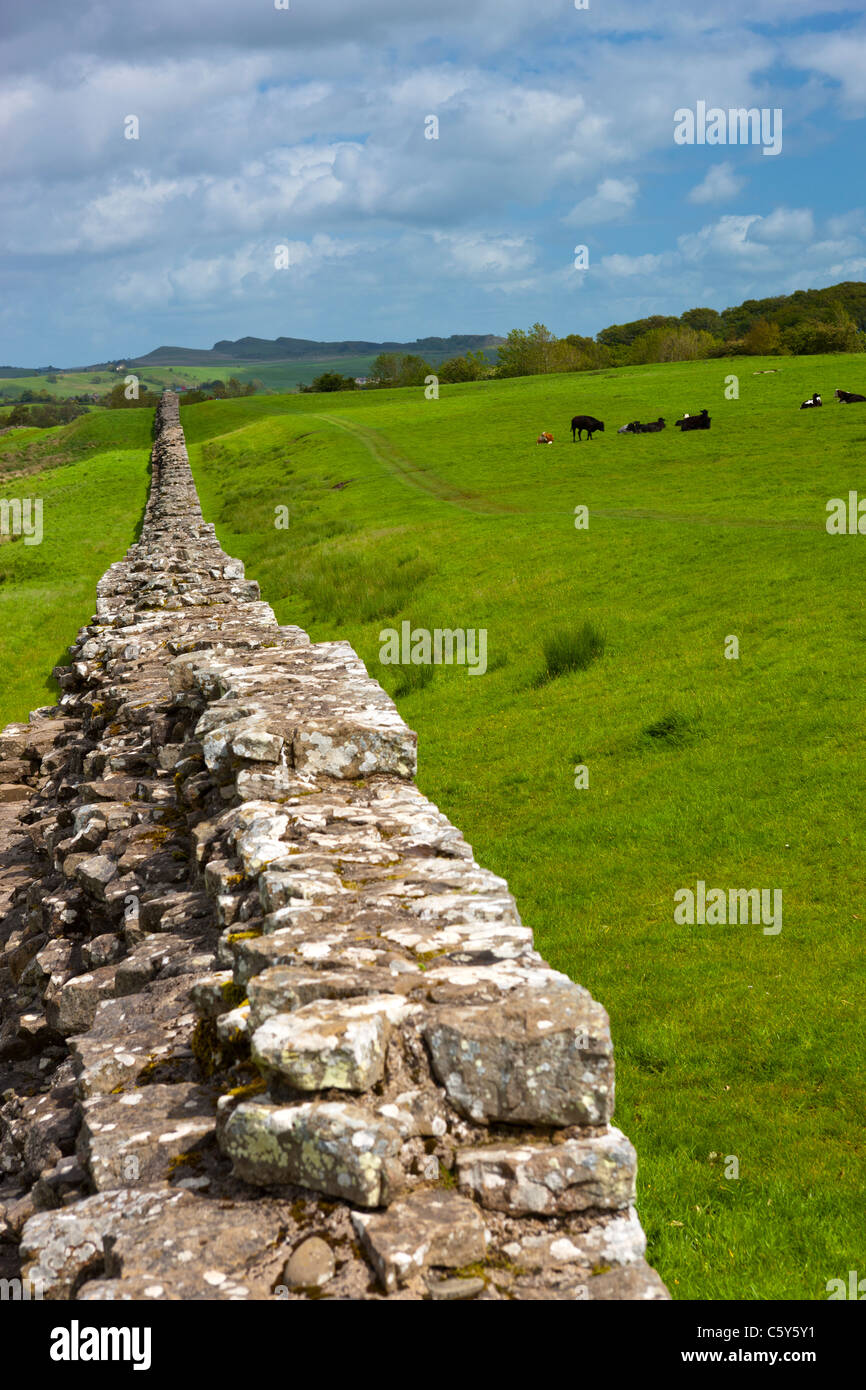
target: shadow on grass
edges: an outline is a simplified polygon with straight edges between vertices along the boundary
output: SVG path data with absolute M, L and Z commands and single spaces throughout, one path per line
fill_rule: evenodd
M 681 748 L 693 743 L 703 735 L 699 714 L 691 716 L 677 710 L 671 710 L 642 731 L 640 741 L 644 747 L 658 747 Z

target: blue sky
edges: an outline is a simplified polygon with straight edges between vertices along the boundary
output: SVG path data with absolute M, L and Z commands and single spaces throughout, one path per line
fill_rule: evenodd
M 556 332 L 593 334 L 608 323 L 700 305 L 713 306 L 866 276 L 863 155 L 866 108 L 866 18 L 860 4 L 770 0 L 731 0 L 711 8 L 679 1 L 591 0 L 584 11 L 565 0 L 297 0 L 284 11 L 271 0 L 155 0 L 139 6 L 53 0 L 15 6 L 4 0 L 0 137 L 4 210 L 0 222 L 0 364 L 65 366 L 142 353 L 161 344 L 200 346 L 245 335 L 408 340 L 426 334 L 504 332 L 540 319 Z M 776 157 L 752 145 L 676 145 L 673 113 L 701 102 L 720 108 L 781 108 L 783 140 Z M 573 268 L 576 245 L 588 247 L 588 269 Z M 138 117 L 139 139 L 124 138 L 125 120 Z M 289 268 L 274 267 L 279 245 L 289 246 Z M 440 138 L 425 139 L 425 122 L 435 114 Z

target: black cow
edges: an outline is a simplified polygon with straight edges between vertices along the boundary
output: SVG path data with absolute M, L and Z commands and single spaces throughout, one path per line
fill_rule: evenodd
M 655 422 L 642 423 L 638 421 L 631 422 L 619 429 L 617 433 L 631 433 L 635 434 L 651 432 L 657 432 L 665 428 L 665 421 L 663 417 L 659 417 Z
M 711 424 L 711 417 L 709 417 L 706 407 L 696 416 L 686 415 L 681 419 L 675 422 L 676 426 L 680 428 L 682 432 L 701 429 L 709 429 Z
M 573 441 L 575 443 L 575 435 L 579 441 L 582 435 L 582 431 L 586 430 L 590 442 L 594 432 L 599 431 L 604 432 L 604 423 L 594 417 L 586 415 L 574 416 L 571 422 Z
M 800 409 L 820 407 L 824 404 L 820 396 L 816 391 L 812 397 L 801 403 Z
M 834 393 L 838 403 L 851 403 L 866 402 L 866 396 L 841 390 L 837 388 Z

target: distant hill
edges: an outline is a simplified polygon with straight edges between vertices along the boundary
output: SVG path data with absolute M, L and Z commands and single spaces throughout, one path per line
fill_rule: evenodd
M 492 348 L 499 345 L 505 340 L 492 334 L 480 335 L 465 334 L 446 337 L 424 337 L 409 343 L 348 340 L 330 342 L 283 337 L 272 340 L 247 336 L 236 341 L 220 340 L 210 350 L 163 346 L 130 361 L 134 366 L 208 365 L 225 363 L 303 360 L 319 361 L 325 359 L 389 352 L 458 355 L 470 349 Z

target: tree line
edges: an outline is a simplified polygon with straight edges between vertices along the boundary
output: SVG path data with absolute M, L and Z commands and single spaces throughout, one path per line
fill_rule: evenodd
M 695 307 L 678 316 L 656 315 L 603 329 L 593 338 L 574 333 L 559 338 L 540 322 L 527 329 L 512 329 L 498 349 L 495 363 L 482 351 L 471 351 L 435 366 L 414 354 L 381 353 L 374 362 L 367 387 L 419 386 L 432 374 L 442 383 L 599 369 L 607 367 L 740 356 L 804 355 L 866 351 L 866 282 L 847 282 L 822 290 L 797 291 L 790 295 L 754 300 L 720 311 L 707 307 Z M 357 389 L 355 379 L 329 372 L 304 389 L 311 391 Z

